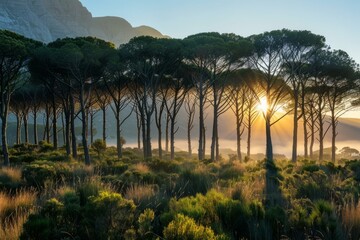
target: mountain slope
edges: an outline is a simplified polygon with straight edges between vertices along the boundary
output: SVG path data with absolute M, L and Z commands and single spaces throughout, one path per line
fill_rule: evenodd
M 118 17 L 92 17 L 91 13 L 81 4 L 79 0 L 19 0 L 15 1 L 11 0 L 0 0 L 0 29 L 6 29 L 46 43 L 53 41 L 59 38 L 85 36 L 93 36 L 115 43 L 117 46 L 128 41 L 135 36 L 147 35 L 161 38 L 166 37 L 156 30 L 147 26 L 133 27 L 125 19 Z

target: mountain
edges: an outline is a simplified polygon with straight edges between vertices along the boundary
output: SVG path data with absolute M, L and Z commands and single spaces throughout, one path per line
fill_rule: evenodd
M 55 40 L 59 38 L 69 37 L 92 36 L 97 37 L 115 43 L 117 46 L 128 41 L 132 38 L 136 36 L 146 35 L 160 38 L 167 37 L 163 35 L 157 30 L 147 26 L 134 27 L 124 19 L 119 17 L 92 17 L 92 14 L 83 6 L 79 0 L 15 0 L 0 0 L 0 29 L 6 29 L 18 33 L 27 37 L 47 43 Z

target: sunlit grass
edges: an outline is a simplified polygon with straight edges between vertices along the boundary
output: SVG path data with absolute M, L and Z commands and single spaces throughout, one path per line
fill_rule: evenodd
M 352 239 L 359 239 L 360 237 L 360 202 L 356 203 L 358 204 L 350 203 L 346 204 L 342 209 L 341 214 L 342 222 L 344 227 L 347 234 L 347 235 L 352 237 Z
M 32 190 L 19 190 L 14 193 L 10 193 L 0 192 L 0 233 L 1 239 L 8 240 L 19 239 L 22 231 L 23 225 L 27 220 L 28 216 L 35 210 L 36 192 Z

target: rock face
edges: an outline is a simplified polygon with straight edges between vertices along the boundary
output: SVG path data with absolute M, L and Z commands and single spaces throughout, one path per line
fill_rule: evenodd
M 114 43 L 117 45 L 128 42 L 133 37 L 143 35 L 147 35 L 155 37 L 166 37 L 156 30 L 150 27 L 142 26 L 134 28 L 125 19 L 118 17 L 99 17 L 93 18 L 90 12 L 81 4 L 79 0 L 11 0 L 0 0 L 0 29 L 6 29 L 46 43 L 53 41 L 59 38 L 85 36 L 94 36 Z

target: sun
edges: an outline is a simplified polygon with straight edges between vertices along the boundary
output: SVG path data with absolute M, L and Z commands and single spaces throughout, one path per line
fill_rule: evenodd
M 266 97 L 264 97 L 260 98 L 257 108 L 259 112 L 260 110 L 262 113 L 266 113 L 268 109 L 268 106 Z

